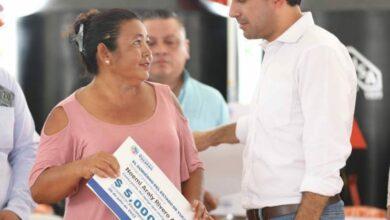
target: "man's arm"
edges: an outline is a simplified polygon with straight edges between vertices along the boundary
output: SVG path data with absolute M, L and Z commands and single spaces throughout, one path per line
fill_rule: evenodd
M 303 192 L 303 195 L 301 203 L 298 209 L 298 211 L 295 219 L 297 220 L 301 220 L 320 219 L 320 218 L 325 207 L 328 201 L 329 197 L 310 192 Z
M 229 143 L 231 144 L 240 142 L 236 136 L 236 123 L 231 123 L 233 124 L 230 124 L 218 127 L 216 129 L 202 132 L 193 132 L 193 134 L 196 146 L 198 150 L 199 151 L 203 151 L 210 147 L 211 146 L 216 146 L 223 143 Z
M 37 145 L 38 145 L 39 137 L 35 132 L 35 126 L 22 91 L 18 84 L 14 81 L 13 91 L 15 92 L 15 97 L 14 104 L 15 108 L 14 138 L 14 145 L 12 151 L 10 152 L 9 159 L 13 172 L 11 183 L 11 188 L 7 204 L 5 210 L 11 211 L 17 215 L 22 219 L 28 219 L 34 205 L 30 193 L 28 185 L 28 176 L 35 160 Z
M 390 206 L 387 206 L 387 219 L 390 219 Z
M 321 45 L 310 49 L 302 60 L 300 67 L 298 80 L 299 82 L 299 93 L 304 122 L 302 138 L 305 163 L 305 167 L 304 174 L 300 189 L 303 195 L 297 215 L 297 219 L 319 219 L 330 197 L 337 194 L 341 191 L 343 184 L 342 178 L 340 176 L 340 169 L 345 166 L 348 157 L 351 151 L 350 137 L 351 133 L 353 118 L 354 106 L 356 95 L 356 74 L 347 50 L 342 52 L 327 45 Z

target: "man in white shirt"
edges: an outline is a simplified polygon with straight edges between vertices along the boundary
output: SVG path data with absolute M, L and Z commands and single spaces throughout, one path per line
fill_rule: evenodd
M 199 132 L 194 134 L 198 149 L 203 150 L 210 146 L 215 146 L 221 143 L 235 143 L 240 142 L 246 145 L 243 155 L 242 202 L 249 219 L 306 219 L 344 219 L 343 204 L 338 195 L 344 185 L 339 172 L 344 165 L 351 152 L 350 138 L 355 104 L 357 84 L 355 69 L 348 52 L 344 45 L 332 34 L 314 24 L 311 13 L 302 13 L 299 6 L 301 0 L 233 0 L 229 15 L 237 20 L 247 39 L 264 38 L 262 45 L 265 55 L 262 63 L 260 79 L 252 103 L 253 109 L 250 115 L 240 119 L 235 123 L 206 132 Z
M 28 182 L 28 176 L 35 159 L 37 145 L 38 143 L 38 136 L 35 132 L 35 126 L 22 91 L 20 87 L 10 75 L 0 68 L 0 220 L 8 220 L 29 219 L 30 214 L 34 204 L 31 197 Z M 0 18 L 0 27 L 4 23 Z M 0 4 L 0 11 L 3 9 Z

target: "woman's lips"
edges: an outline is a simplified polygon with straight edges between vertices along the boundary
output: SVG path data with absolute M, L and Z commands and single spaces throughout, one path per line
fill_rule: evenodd
M 151 69 L 150 68 L 150 63 L 142 63 L 144 64 L 140 64 L 140 66 L 147 70 Z

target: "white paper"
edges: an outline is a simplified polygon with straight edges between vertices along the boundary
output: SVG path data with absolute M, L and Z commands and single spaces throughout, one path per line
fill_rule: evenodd
M 184 220 L 193 219 L 194 214 L 192 210 L 191 206 L 181 193 L 159 168 L 137 144 L 130 136 L 116 151 L 114 155 L 119 162 L 121 176 L 115 179 L 107 178 L 101 178 L 95 175 L 92 179 L 88 181 L 87 185 L 106 205 L 119 219 L 144 219 L 148 220 L 161 219 L 167 219 Z

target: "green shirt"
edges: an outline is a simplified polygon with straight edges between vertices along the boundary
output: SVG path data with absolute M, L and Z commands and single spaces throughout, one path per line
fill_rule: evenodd
M 229 114 L 227 105 L 223 97 L 219 91 L 190 77 L 188 71 L 184 71 L 184 82 L 180 92 L 178 98 L 183 110 L 184 114 L 189 121 L 190 126 L 193 131 L 207 130 L 208 129 L 227 123 L 229 119 Z

